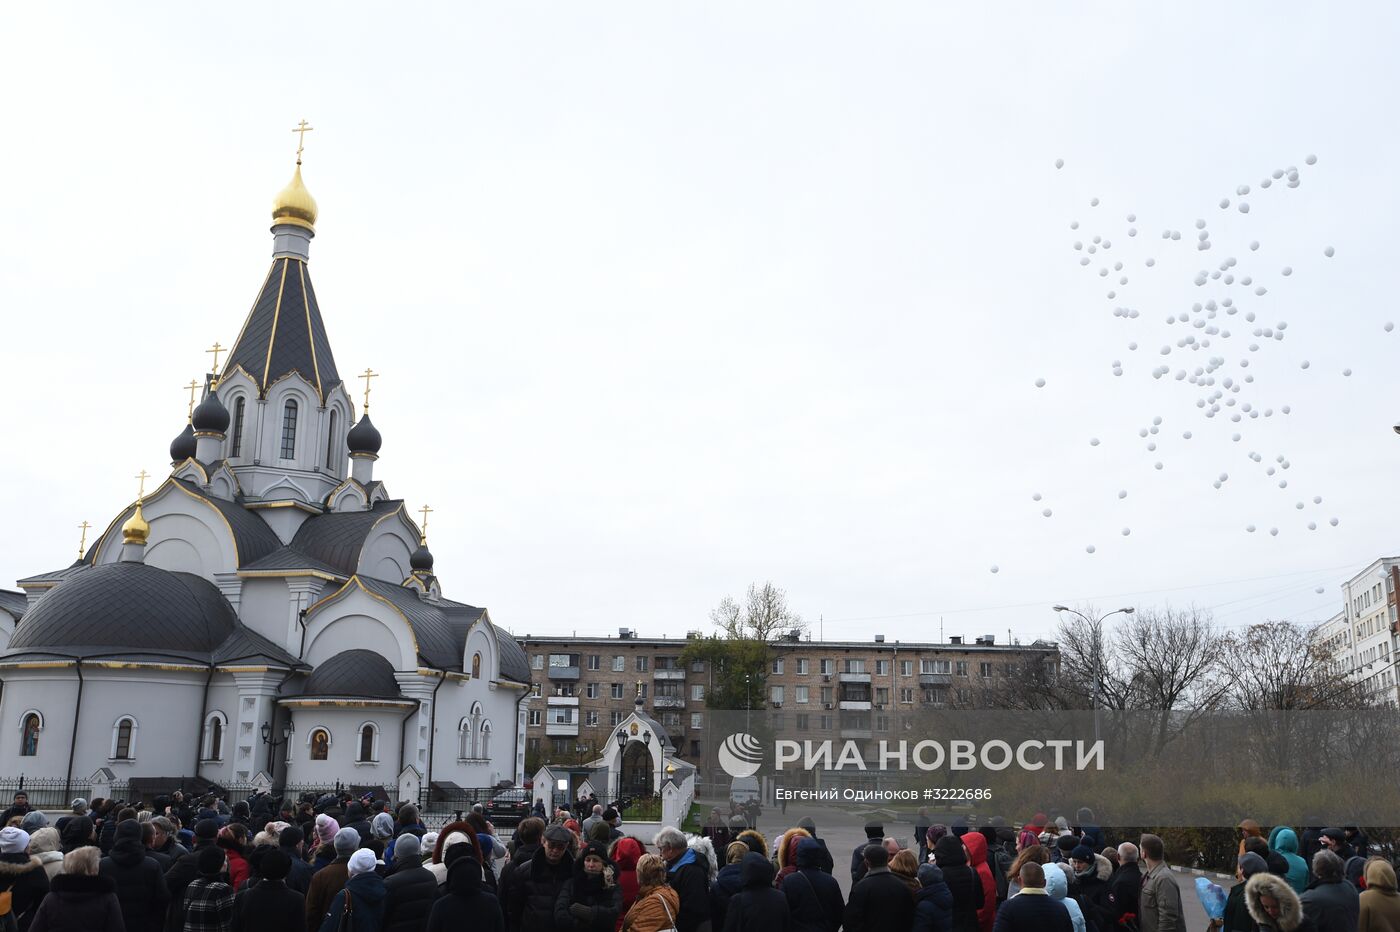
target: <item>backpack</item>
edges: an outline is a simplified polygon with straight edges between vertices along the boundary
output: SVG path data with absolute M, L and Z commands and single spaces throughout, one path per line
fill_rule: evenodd
M 990 862 L 996 886 L 996 894 L 998 903 L 1003 902 L 1007 899 L 1008 891 L 1008 875 L 1012 862 L 1012 858 L 1002 845 L 997 845 L 993 850 Z

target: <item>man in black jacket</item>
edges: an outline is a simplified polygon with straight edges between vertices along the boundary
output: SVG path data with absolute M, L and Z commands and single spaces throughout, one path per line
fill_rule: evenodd
M 303 895 L 288 888 L 285 882 L 293 861 L 281 848 L 261 848 L 257 861 L 258 881 L 250 885 L 235 896 L 230 932 L 305 932 L 305 908 Z
M 394 864 L 384 884 L 386 893 L 384 915 L 381 928 L 385 932 L 422 932 L 440 892 L 435 875 L 423 866 L 419 841 L 416 836 L 406 833 L 398 837 L 395 846 Z
M 773 888 L 774 870 L 773 863 L 759 853 L 749 852 L 740 860 L 742 889 L 731 897 L 727 907 L 723 932 L 790 932 L 793 924 L 787 897 L 781 892 Z
M 843 922 L 846 932 L 886 932 L 911 929 L 915 906 L 912 892 L 903 880 L 888 869 L 889 854 L 882 844 L 875 843 L 867 846 L 863 855 L 865 866 L 864 876 L 854 885 L 844 911 Z
M 823 848 L 816 839 L 804 838 L 797 842 L 795 861 L 796 870 L 782 880 L 779 888 L 788 900 L 794 932 L 837 932 L 841 925 L 845 902 L 838 883 L 827 869 L 823 870 Z M 829 853 L 824 863 L 830 864 Z
M 165 874 L 165 883 L 170 896 L 165 925 L 167 932 L 182 932 L 184 925 L 183 901 L 187 885 L 200 876 L 198 862 L 200 852 L 206 847 L 215 846 L 219 825 L 214 819 L 205 819 L 196 823 L 194 829 L 194 849 L 178 859 Z
M 810 817 L 803 817 L 796 826 L 806 830 L 820 850 L 816 856 L 817 861 L 813 866 L 829 875 L 833 873 L 834 867 L 834 861 L 827 847 L 825 840 L 818 837 L 815 821 Z
M 148 846 L 147 855 L 159 864 L 163 873 L 167 872 L 179 858 L 188 853 L 188 849 L 179 843 L 175 837 L 177 833 L 173 822 L 165 816 L 157 816 L 148 823 L 151 827 L 152 833 Z
M 346 809 L 343 819 L 340 823 L 342 828 L 352 828 L 358 833 L 361 846 L 368 846 L 372 839 L 371 823 L 367 820 L 365 808 L 360 802 L 352 802 Z
M 289 871 L 285 879 L 286 886 L 291 890 L 305 897 L 315 870 L 304 858 L 304 834 L 301 828 L 295 825 L 290 825 L 278 835 L 278 844 L 280 849 L 290 859 Z
M 668 885 L 675 889 L 679 897 L 680 905 L 676 920 L 677 932 L 708 932 L 711 922 L 709 887 L 709 865 L 707 859 L 696 850 L 688 847 L 684 834 L 674 827 L 664 827 L 654 838 L 658 853 L 666 863 Z
M 1040 864 L 1029 862 L 1022 865 L 1019 876 L 1021 891 L 1006 901 L 998 910 L 994 926 L 994 932 L 1073 932 L 1073 924 L 1066 906 L 1046 894 L 1044 869 Z M 1056 865 L 1049 869 L 1060 870 Z
M 99 874 L 110 878 L 114 883 L 124 922 L 127 932 L 159 932 L 163 928 L 169 896 L 159 863 L 148 855 L 142 840 L 144 827 L 133 819 L 117 825 L 111 853 L 99 862 Z
M 881 844 L 884 836 L 884 829 L 882 824 L 870 823 L 865 826 L 866 841 L 856 846 L 852 854 L 850 869 L 853 884 L 859 881 L 864 875 L 867 866 L 864 857 L 865 849 L 872 844 Z
M 468 853 L 469 846 L 454 846 L 446 855 L 444 860 L 448 865 L 446 892 L 434 904 L 426 926 L 426 932 L 459 932 L 469 928 L 475 932 L 504 932 L 502 913 L 498 900 L 485 887 L 482 881 L 483 873 L 481 864 Z
M 555 932 L 555 906 L 564 884 L 571 878 L 573 866 L 570 849 L 575 842 L 574 834 L 562 825 L 551 825 L 544 833 L 543 845 L 528 862 L 522 862 L 513 873 L 506 910 L 510 928 L 516 932 Z
M 1139 854 L 1137 846 L 1129 841 L 1118 845 L 1119 866 L 1111 875 L 1098 912 L 1100 925 L 1106 928 L 1116 928 L 1125 915 L 1137 916 L 1139 895 L 1142 883 L 1142 873 L 1138 862 Z

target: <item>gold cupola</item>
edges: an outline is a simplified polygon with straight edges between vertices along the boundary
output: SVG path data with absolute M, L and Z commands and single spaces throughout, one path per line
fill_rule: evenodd
M 132 516 L 125 521 L 121 528 L 124 544 L 145 545 L 150 534 L 150 526 L 144 518 L 140 501 L 138 501 Z
M 274 198 L 272 216 L 274 225 L 281 224 L 290 224 L 303 227 L 314 232 L 314 226 L 318 213 L 317 203 L 305 186 L 301 174 L 300 158 L 297 163 L 292 180 Z

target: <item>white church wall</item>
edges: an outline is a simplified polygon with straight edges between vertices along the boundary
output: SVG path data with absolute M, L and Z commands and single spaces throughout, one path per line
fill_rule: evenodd
M 432 777 L 435 781 L 449 780 L 465 787 L 488 787 L 504 780 L 519 784 L 519 771 L 523 766 L 523 755 L 517 763 L 517 713 L 515 704 L 520 694 L 504 688 L 492 688 L 486 679 L 447 682 L 438 693 L 438 707 L 434 728 Z M 471 728 L 474 709 L 479 702 L 480 710 L 473 732 L 477 743 L 464 742 L 462 732 L 464 722 Z M 490 738 L 483 758 L 481 738 L 483 725 L 489 725 Z
M 282 578 L 264 577 L 244 578 L 239 609 L 240 620 L 248 627 L 286 649 L 295 655 L 300 645 L 296 643 L 287 644 L 291 606 L 287 584 Z
M 330 606 L 310 616 L 306 622 L 307 632 L 306 662 L 314 666 L 343 651 L 354 648 L 370 650 L 385 656 L 399 670 L 417 669 L 417 662 L 412 637 L 407 625 L 396 613 L 387 618 L 379 617 L 379 613 L 390 614 L 390 609 L 360 593 L 346 596 L 346 603 L 355 600 L 363 608 L 377 613 L 373 615 L 353 611 L 353 605 L 341 603 Z
M 232 572 L 237 569 L 236 549 L 225 520 L 212 506 L 188 494 L 181 488 L 172 484 L 164 487 L 142 504 L 143 514 L 151 528 L 143 560 L 150 565 L 171 571 L 193 573 L 214 582 L 214 574 Z M 108 531 L 97 544 L 96 564 L 117 563 L 121 550 L 120 519 Z
M 74 703 L 78 685 L 71 669 L 14 669 L 6 672 L 3 692 L 0 696 L 0 768 L 6 778 L 20 775 L 62 779 L 65 775 L 72 732 Z M 41 726 L 35 756 L 20 756 L 23 720 L 29 712 L 39 713 Z M 93 771 L 79 773 L 75 770 L 77 778 L 84 779 Z
M 295 708 L 292 712 L 294 731 L 291 737 L 288 767 L 288 782 L 299 783 L 396 784 L 399 772 L 400 739 L 406 709 L 344 708 L 328 706 Z M 371 760 L 360 760 L 360 728 L 368 722 L 378 729 Z M 320 729 L 326 730 L 330 738 L 326 760 L 312 760 L 313 733 Z
M 420 543 L 418 537 L 403 526 L 403 521 L 392 518 L 381 523 L 371 534 L 363 546 L 357 572 L 385 581 L 399 584 L 411 574 L 410 556 Z
M 234 780 L 235 763 L 239 741 L 239 693 L 231 678 L 226 674 L 219 674 L 210 687 L 204 717 L 200 724 L 200 776 L 219 782 L 230 782 Z M 215 749 L 212 745 L 209 721 L 216 716 L 221 717 L 222 747 Z

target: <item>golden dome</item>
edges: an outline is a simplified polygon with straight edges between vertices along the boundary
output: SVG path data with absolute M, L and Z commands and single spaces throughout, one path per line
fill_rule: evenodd
M 149 536 L 150 528 L 144 517 L 139 501 L 132 515 L 122 526 L 123 542 L 129 544 L 145 544 Z
M 305 186 L 302 180 L 299 161 L 293 177 L 283 190 L 274 199 L 272 215 L 274 223 L 289 223 L 313 230 L 318 213 L 317 203 Z

